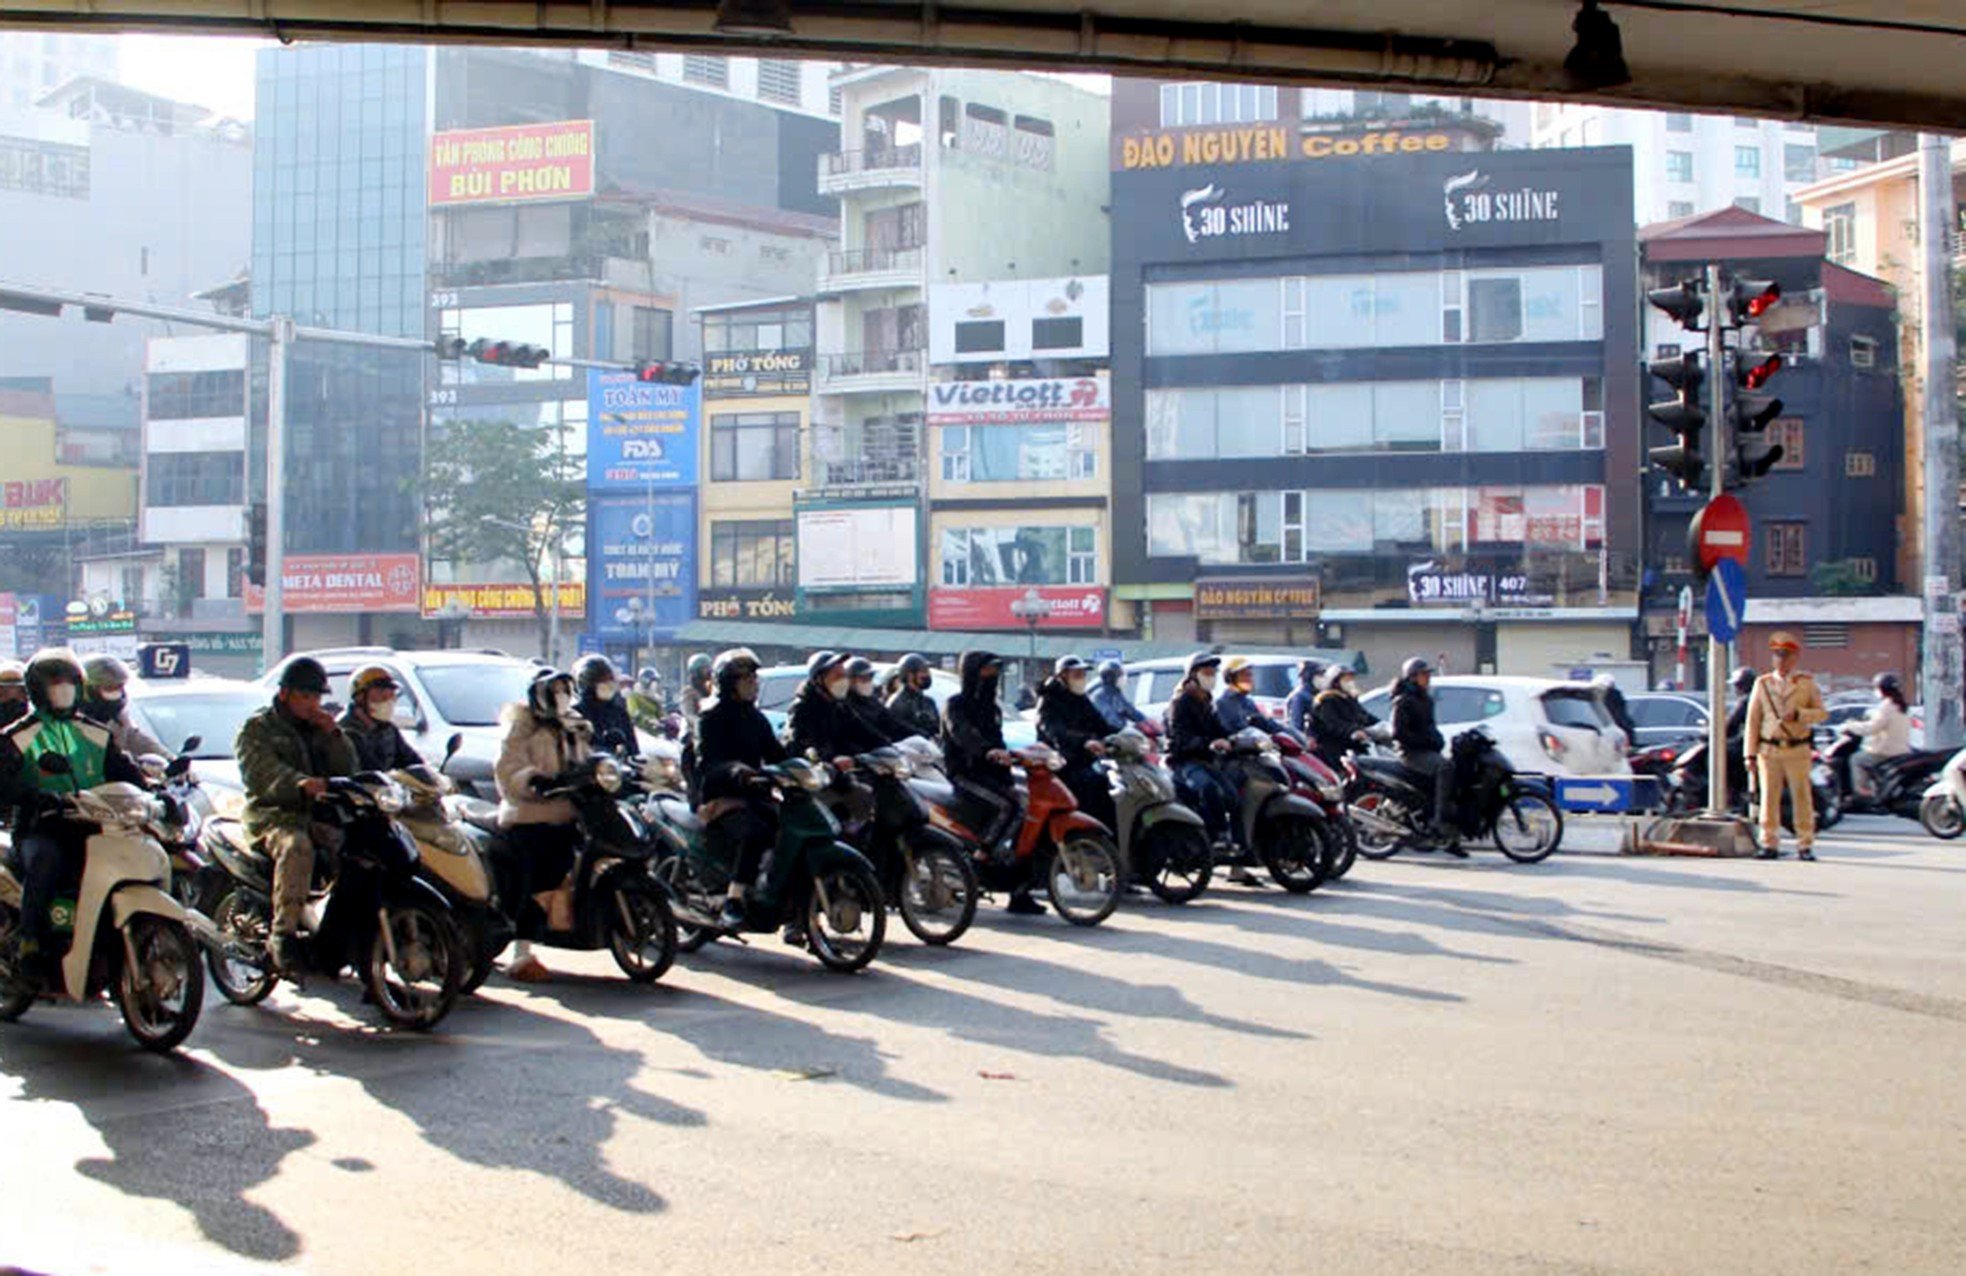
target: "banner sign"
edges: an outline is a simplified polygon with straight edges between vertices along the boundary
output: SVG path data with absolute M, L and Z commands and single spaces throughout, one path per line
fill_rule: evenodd
M 693 492 L 666 492 L 648 496 L 602 496 L 589 504 L 589 630 L 619 643 L 666 640 L 694 617 L 696 519 Z
M 902 505 L 847 505 L 800 509 L 796 516 L 798 574 L 801 589 L 914 588 L 921 568 L 918 546 L 919 514 L 914 504 Z
M 1042 630 L 1103 628 L 1107 619 L 1106 589 L 1084 586 L 1031 587 L 1013 586 L 965 589 L 931 588 L 928 597 L 928 624 L 932 630 L 1008 630 L 1029 628 L 1030 621 L 1012 608 L 1032 592 L 1049 605 L 1049 611 L 1039 619 L 1036 627 Z
M 594 125 L 591 119 L 505 127 L 437 132 L 431 139 L 428 204 L 435 206 L 462 204 L 581 199 L 594 194 Z
M 98 596 L 87 600 L 73 600 L 66 606 L 67 630 L 70 637 L 136 633 L 136 612 L 122 603 Z
M 62 607 L 58 598 L 52 595 L 34 594 L 15 594 L 15 653 L 24 660 L 43 647 L 62 645 L 66 638 Z
M 419 611 L 421 566 L 417 553 L 289 556 L 283 560 L 283 610 L 288 613 L 413 612 Z M 264 589 L 247 585 L 248 612 L 264 612 Z
M 701 383 L 686 386 L 639 382 L 631 372 L 588 371 L 588 486 L 594 490 L 693 487 L 697 481 Z
M 998 381 L 944 382 L 929 387 L 928 424 L 1004 424 L 1103 421 L 1111 416 L 1109 381 L 1102 376 Z
M 0 592 L 0 658 L 12 657 L 18 653 L 18 603 L 15 595 L 10 592 Z
M 797 613 L 796 600 L 792 594 L 769 590 L 715 588 L 698 590 L 696 614 L 700 620 L 740 620 L 783 621 L 794 619 Z
M 1278 578 L 1227 578 L 1198 580 L 1195 587 L 1194 612 L 1196 620 L 1238 620 L 1247 619 L 1280 620 L 1313 619 L 1319 614 L 1321 601 L 1319 580 L 1315 577 L 1282 577 Z
M 468 608 L 470 617 L 480 619 L 527 619 L 535 617 L 534 590 L 530 583 L 425 584 L 422 591 L 422 615 L 427 619 L 442 619 L 444 610 L 455 603 Z M 586 582 L 562 580 L 558 586 L 559 610 L 562 617 L 583 617 L 586 613 Z M 553 597 L 551 581 L 542 581 L 540 588 L 541 601 L 550 609 Z
M 1389 129 L 1346 135 L 1316 132 L 1293 138 L 1286 127 L 1272 124 L 1197 127 L 1147 132 L 1116 138 L 1116 167 L 1125 170 L 1224 165 L 1369 156 L 1385 157 L 1445 152 L 1456 149 L 1456 136 L 1445 129 L 1417 132 Z
M 66 477 L 28 480 L 10 480 L 0 483 L 0 529 L 58 529 L 65 523 L 67 502 Z
M 708 355 L 703 361 L 702 388 L 706 394 L 728 397 L 745 396 L 802 395 L 809 392 L 813 354 L 806 349 Z
M 170 634 L 172 640 L 185 646 L 192 655 L 258 657 L 262 654 L 262 634 L 255 632 L 236 632 L 211 631 Z
M 192 661 L 189 645 L 181 641 L 141 643 L 138 648 L 139 675 L 146 679 L 173 679 L 190 678 Z

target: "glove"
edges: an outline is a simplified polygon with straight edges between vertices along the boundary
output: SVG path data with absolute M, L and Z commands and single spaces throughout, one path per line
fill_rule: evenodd
M 543 776 L 535 775 L 528 782 L 528 787 L 535 796 L 544 797 L 552 789 L 553 785 L 551 778 Z

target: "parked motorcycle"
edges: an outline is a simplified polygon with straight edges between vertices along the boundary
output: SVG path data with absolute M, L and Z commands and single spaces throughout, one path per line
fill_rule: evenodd
M 1358 838 L 1345 807 L 1343 778 L 1322 758 L 1293 733 L 1275 736 L 1282 765 L 1291 778 L 1296 792 L 1319 806 L 1325 816 L 1326 851 L 1325 880 L 1342 879 L 1352 869 L 1358 854 Z
M 13 966 L 21 923 L 21 869 L 11 852 L 0 866 L 0 1024 L 20 1019 L 38 998 L 82 1004 L 110 994 L 131 1036 L 147 1051 L 173 1051 L 192 1032 L 201 1012 L 204 986 L 192 916 L 169 892 L 172 871 L 162 841 L 182 824 L 186 812 L 173 800 L 127 783 L 111 783 L 59 796 L 61 817 L 86 831 L 81 881 L 73 899 L 51 900 L 51 920 L 70 940 L 55 977 L 37 992 Z M 66 756 L 44 753 L 36 765 L 48 776 L 74 775 Z
M 1117 816 L 1117 837 L 1121 857 L 1158 897 L 1170 904 L 1188 903 L 1205 892 L 1213 874 L 1213 854 L 1204 819 L 1191 808 L 1178 801 L 1172 777 L 1154 761 L 1154 742 L 1143 732 L 1127 728 L 1107 738 L 1104 765 L 1110 777 Z
M 749 895 L 744 932 L 767 933 L 786 926 L 789 940 L 806 948 L 828 969 L 853 973 L 877 957 L 886 933 L 885 895 L 872 865 L 857 851 L 840 840 L 840 826 L 819 798 L 833 778 L 830 767 L 798 758 L 762 768 L 756 781 L 777 797 L 780 830 L 775 848 L 766 858 L 761 881 Z M 733 867 L 708 845 L 704 827 L 681 795 L 658 791 L 644 807 L 660 843 L 656 873 L 677 899 L 677 935 L 680 951 L 693 952 L 716 939 L 742 937 L 720 925 L 719 916 Z
M 1889 814 L 1908 819 L 1919 819 L 1924 793 L 1953 755 L 1950 750 L 1914 750 L 1885 761 L 1874 774 L 1877 787 L 1875 793 L 1859 793 L 1855 787 L 1854 761 L 1862 746 L 1862 737 L 1843 731 L 1827 751 L 1819 756 L 1829 771 L 1840 813 Z
M 1413 774 L 1397 759 L 1359 755 L 1348 761 L 1347 801 L 1360 838 L 1362 855 L 1383 860 L 1404 849 L 1425 850 L 1460 849 L 1470 843 L 1491 838 L 1497 849 L 1517 863 L 1539 863 L 1560 845 L 1564 820 L 1542 779 L 1518 773 L 1485 730 L 1479 727 L 1457 734 L 1450 746 L 1450 763 L 1456 772 L 1447 834 L 1444 838 L 1430 828 L 1435 786 L 1431 777 Z
M 1341 853 L 1335 834 L 1327 834 L 1325 812 L 1314 800 L 1296 791 L 1295 783 L 1280 761 L 1279 746 L 1268 733 L 1248 726 L 1231 736 L 1225 762 L 1240 797 L 1236 811 L 1231 812 L 1230 831 L 1215 847 L 1216 864 L 1244 868 L 1261 864 L 1277 884 L 1292 893 L 1309 893 L 1325 880 L 1328 863 L 1335 863 Z
M 862 851 L 875 867 L 890 907 L 896 907 L 909 930 L 924 943 L 946 946 L 962 936 L 973 922 L 981 887 L 963 843 L 934 825 L 925 804 L 907 782 L 914 772 L 916 756 L 933 757 L 931 743 L 918 737 L 856 757 L 847 784 L 829 789 L 836 817 L 841 820 L 844 840 Z
M 1954 840 L 1966 833 L 1966 749 L 1962 749 L 1951 756 L 1937 777 L 1926 788 L 1922 794 L 1919 809 L 1919 821 L 1931 835 L 1942 840 Z
M 1680 751 L 1669 775 L 1666 794 L 1666 814 L 1680 816 L 1696 814 L 1708 806 L 1708 747 L 1706 741 L 1697 741 Z M 1837 786 L 1828 764 L 1817 756 L 1812 762 L 1811 775 L 1812 802 L 1818 831 L 1825 831 L 1839 823 L 1844 811 Z M 1739 753 L 1730 751 L 1728 792 L 1730 813 L 1751 818 L 1759 808 L 1750 808 L 1747 789 L 1747 769 Z M 1793 832 L 1793 809 L 1785 794 L 1781 818 L 1783 829 Z
M 305 969 L 332 979 L 352 967 L 367 987 L 369 998 L 391 1025 L 417 1030 L 430 1030 L 448 1014 L 459 995 L 467 962 L 452 911 L 441 891 L 417 874 L 418 844 L 395 818 L 409 802 L 401 785 L 381 774 L 329 779 L 327 794 L 313 806 L 314 821 L 340 831 L 340 846 L 317 846 L 313 882 L 301 944 Z M 273 865 L 233 820 L 209 822 L 203 845 L 229 876 L 211 917 L 223 942 L 207 955 L 212 978 L 228 1001 L 250 1006 L 265 1000 L 277 982 L 269 954 Z

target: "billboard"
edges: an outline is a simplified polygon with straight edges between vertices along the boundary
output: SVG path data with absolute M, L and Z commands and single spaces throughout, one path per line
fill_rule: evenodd
M 800 509 L 797 515 L 797 557 L 800 588 L 850 590 L 873 588 L 914 588 L 920 567 L 917 508 L 910 505 L 856 505 Z
M 1194 612 L 1196 620 L 1229 620 L 1252 619 L 1285 620 L 1316 618 L 1320 610 L 1320 583 L 1316 576 L 1202 578 L 1195 583 Z
M 1036 628 L 1043 630 L 1098 629 L 1105 626 L 1107 591 L 1102 587 L 1076 585 L 1068 586 L 1019 586 L 976 588 L 932 588 L 928 595 L 928 626 L 935 630 L 1007 630 L 1028 628 L 1030 621 L 1012 606 L 1032 596 L 1048 605 L 1048 610 L 1039 618 Z
M 800 395 L 809 393 L 813 358 L 811 351 L 800 349 L 714 354 L 705 357 L 702 378 L 703 389 L 712 396 L 725 397 Z
M 1017 380 L 938 383 L 930 386 L 927 413 L 928 424 L 1021 424 L 1106 421 L 1111 415 L 1109 380 L 1103 374 L 1095 377 L 1075 377 Z
M 67 481 L 64 477 L 25 480 L 8 480 L 0 484 L 0 529 L 59 529 L 65 524 L 67 507 Z
M 595 165 L 593 120 L 576 120 L 504 127 L 437 132 L 431 139 L 428 203 L 433 207 L 464 204 L 580 199 L 593 195 Z
M 446 608 L 456 603 L 468 609 L 470 617 L 484 619 L 529 619 L 535 616 L 533 585 L 519 581 L 515 583 L 439 584 L 426 582 L 422 591 L 422 614 L 427 619 L 441 619 Z M 563 617 L 585 617 L 586 609 L 586 582 L 562 580 L 558 586 L 559 610 Z M 539 594 L 549 608 L 553 598 L 552 582 L 542 581 Z
M 386 554 L 290 555 L 284 558 L 282 574 L 283 610 L 288 613 L 418 612 L 420 601 L 421 564 L 417 553 Z M 264 611 L 264 591 L 257 586 L 247 585 L 247 610 L 255 613 Z
M 662 492 L 642 495 L 596 496 L 589 504 L 589 632 L 611 641 L 634 642 L 672 638 L 676 630 L 695 618 L 695 558 L 696 520 L 694 494 L 689 492 Z
M 701 383 L 686 386 L 638 381 L 632 372 L 588 371 L 588 486 L 594 490 L 694 487 L 698 474 L 698 439 L 701 410 Z

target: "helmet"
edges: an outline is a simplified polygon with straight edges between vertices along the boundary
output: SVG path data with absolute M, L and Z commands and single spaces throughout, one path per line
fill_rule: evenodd
M 361 669 L 352 677 L 350 689 L 351 699 L 358 701 L 369 691 L 379 689 L 397 690 L 399 685 L 388 669 L 378 666 L 369 666 Z
M 320 662 L 310 657 L 303 656 L 291 660 L 284 669 L 279 682 L 279 690 L 324 695 L 331 690 L 326 671 Z
M 932 666 L 926 657 L 917 653 L 909 653 L 900 660 L 897 667 L 899 672 L 904 676 L 911 676 L 917 673 L 930 671 Z
M 1355 671 L 1348 666 L 1337 664 L 1331 664 L 1323 668 L 1317 676 L 1316 683 L 1319 690 L 1329 690 L 1337 688 L 1345 677 L 1354 676 Z
M 685 667 L 685 680 L 692 683 L 711 677 L 713 673 L 713 660 L 707 653 L 697 653 L 690 656 Z
M 1785 631 L 1778 631 L 1771 636 L 1769 643 L 1770 651 L 1782 651 L 1799 652 L 1801 648 L 1800 642 L 1792 633 Z
M 591 693 L 594 687 L 603 682 L 617 681 L 616 671 L 607 657 L 596 652 L 582 657 L 574 666 L 572 672 L 576 687 L 583 694 Z
M 1903 695 L 1902 685 L 1899 677 L 1896 673 L 1887 672 L 1877 675 L 1873 680 L 1873 686 L 1879 693 L 1899 697 Z
M 1222 659 L 1217 653 L 1203 651 L 1192 654 L 1185 666 L 1185 676 L 1191 678 L 1204 669 L 1215 669 L 1221 667 Z
M 549 720 L 558 718 L 558 709 L 551 701 L 558 690 L 563 684 L 570 693 L 572 689 L 572 678 L 567 674 L 551 667 L 538 669 L 533 676 L 527 691 L 527 705 L 535 717 Z
M 1091 668 L 1090 664 L 1075 654 L 1068 654 L 1058 658 L 1054 665 L 1054 674 L 1061 676 L 1069 672 L 1081 671 Z
M 736 682 L 747 673 L 755 672 L 762 664 L 752 649 L 740 647 L 724 651 L 717 656 L 711 667 L 711 673 L 719 695 L 728 695 Z
M 1757 676 L 1756 672 L 1751 666 L 1741 666 L 1734 671 L 1730 678 L 1730 686 L 1736 693 L 1745 694 L 1751 690 Z
M 648 685 L 659 681 L 659 675 L 654 668 L 645 666 L 639 669 L 636 676 L 636 682 L 640 685 Z
M 1253 670 L 1253 665 L 1250 659 L 1245 656 L 1238 655 L 1229 657 L 1223 663 L 1223 676 L 1226 681 L 1234 681 L 1242 674 Z
M 131 677 L 129 668 L 121 659 L 109 654 L 95 654 L 86 658 L 82 663 L 87 686 L 94 687 L 119 688 L 127 684 Z
M 1099 664 L 1097 671 L 1102 682 L 1108 684 L 1117 684 L 1124 675 L 1124 665 L 1117 659 L 1106 659 Z
M 850 679 L 855 680 L 874 677 L 875 668 L 872 662 L 863 657 L 856 656 L 847 662 L 846 670 Z
M 1430 663 L 1423 658 L 1415 656 L 1405 661 L 1401 669 L 1401 681 L 1410 680 L 1422 674 L 1429 674 L 1433 672 L 1433 668 Z
M 84 669 L 74 654 L 65 648 L 48 648 L 37 653 L 25 666 L 24 679 L 31 702 L 37 710 L 48 711 L 48 689 L 57 682 L 68 682 L 76 687 L 78 696 L 85 683 Z
M 19 660 L 2 660 L 0 664 L 0 686 L 8 686 L 17 687 L 24 686 L 25 680 L 25 666 Z
M 1306 685 L 1318 685 L 1327 668 L 1325 663 L 1312 658 L 1305 658 L 1299 662 L 1296 668 L 1296 675 L 1299 681 Z
M 847 661 L 848 657 L 845 653 L 841 653 L 830 650 L 821 650 L 814 653 L 809 659 L 806 666 L 808 679 L 814 681 L 822 680 L 825 673 Z

